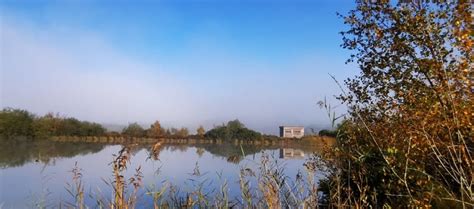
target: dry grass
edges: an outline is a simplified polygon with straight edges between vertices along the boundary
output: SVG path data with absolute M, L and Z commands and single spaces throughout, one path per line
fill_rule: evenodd
M 67 191 L 72 195 L 74 202 L 67 204 L 67 208 L 91 208 L 96 207 L 103 208 L 126 209 L 137 208 L 138 206 L 149 205 L 154 208 L 312 208 L 319 207 L 319 200 L 315 175 L 321 165 L 317 163 L 320 159 L 315 157 L 308 159 L 304 166 L 306 173 L 299 173 L 295 181 L 285 175 L 285 165 L 263 152 L 258 165 L 257 171 L 245 166 L 241 167 L 239 178 L 241 198 L 231 199 L 229 195 L 229 186 L 226 179 L 222 179 L 222 174 L 217 174 L 218 179 L 222 181 L 217 190 L 208 190 L 211 185 L 210 178 L 207 173 L 202 173 L 197 163 L 191 171 L 189 180 L 193 186 L 191 190 L 185 191 L 166 181 L 159 187 L 152 185 L 145 187 L 142 182 L 143 176 L 139 165 L 134 174 L 126 182 L 124 174 L 129 167 L 131 155 L 129 148 L 124 147 L 114 156 L 114 160 L 111 164 L 113 179 L 105 182 L 111 189 L 113 197 L 109 200 L 100 194 L 90 194 L 89 197 L 95 200 L 90 202 L 96 202 L 92 205 L 87 205 L 84 201 L 84 187 L 81 170 L 76 163 L 72 171 L 73 175 L 72 183 L 67 185 Z M 152 145 L 149 153 L 151 158 L 157 157 L 158 145 Z M 155 177 L 159 176 L 158 170 Z M 152 202 L 142 202 L 150 201 L 150 197 Z

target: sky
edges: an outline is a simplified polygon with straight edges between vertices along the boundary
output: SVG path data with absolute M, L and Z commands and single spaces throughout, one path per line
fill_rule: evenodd
M 358 72 L 354 64 L 344 64 L 351 53 L 340 47 L 343 37 L 338 33 L 346 28 L 337 12 L 344 14 L 354 7 L 354 2 L 345 0 L 241 0 L 157 0 L 119 1 L 105 0 L 62 0 L 48 1 L 44 0 L 18 1 L 0 0 L 0 104 L 2 108 L 8 107 L 26 109 L 39 115 L 51 112 L 57 112 L 63 115 L 110 125 L 125 125 L 134 121 L 146 126 L 158 119 L 164 126 L 187 127 L 193 130 L 201 124 L 208 129 L 229 120 L 238 119 L 248 127 L 269 134 L 277 134 L 279 125 L 301 125 L 319 128 L 328 127 L 330 123 L 326 111 L 318 107 L 317 102 L 326 98 L 333 105 L 341 104 L 333 97 L 340 94 L 341 90 L 328 74 L 334 75 L 340 82 Z M 344 113 L 344 107 L 340 105 L 336 111 Z

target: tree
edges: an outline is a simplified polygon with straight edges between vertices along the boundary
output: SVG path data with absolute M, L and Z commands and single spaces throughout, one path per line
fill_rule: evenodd
M 189 135 L 189 131 L 188 129 L 183 127 L 184 128 L 179 129 L 176 133 L 177 136 L 182 137 L 183 137 L 183 138 L 188 136 Z
M 82 127 L 81 121 L 77 120 L 79 119 L 74 118 L 70 117 L 72 118 L 63 118 L 59 124 L 58 130 L 57 131 L 57 135 L 64 136 L 81 136 L 85 135 L 81 132 L 83 131 L 81 125 Z
M 228 128 L 232 130 L 236 130 L 240 129 L 245 128 L 245 125 L 241 123 L 238 119 L 234 119 L 236 120 L 228 121 L 227 126 Z
M 348 105 L 350 117 L 345 125 L 339 128 L 343 135 L 339 139 L 340 160 L 343 176 L 351 177 L 347 191 L 353 191 L 347 196 L 353 203 L 368 204 L 360 207 L 371 205 L 378 208 L 385 204 L 396 206 L 408 204 L 412 207 L 422 207 L 432 204 L 432 198 L 449 199 L 464 206 L 474 203 L 473 155 L 474 113 L 473 72 L 472 68 L 474 59 L 472 51 L 473 39 L 471 5 L 469 1 L 464 0 L 446 1 L 401 1 L 397 3 L 386 0 L 380 1 L 357 1 L 357 7 L 342 18 L 349 29 L 343 32 L 343 47 L 354 52 L 347 62 L 356 62 L 361 70 L 360 75 L 345 81 L 348 91 L 343 93 L 339 98 Z M 365 202 L 358 201 L 359 196 L 369 200 Z M 432 188 L 442 188 L 443 192 Z M 357 188 L 364 188 L 363 192 Z M 392 196 L 386 194 L 398 194 Z
M 32 127 L 33 123 L 34 115 L 25 110 L 16 109 L 8 108 L 4 108 L 0 113 L 0 135 L 7 138 L 18 136 L 32 136 L 33 134 Z
M 33 122 L 33 134 L 35 138 L 42 139 L 48 138 L 48 137 L 57 135 L 58 131 L 61 121 L 61 119 L 58 114 L 56 116 L 52 113 L 48 113 L 41 117 L 37 117 Z
M 205 130 L 203 126 L 201 124 L 198 129 L 195 131 L 197 131 L 197 135 L 200 137 L 203 137 L 205 133 Z
M 159 121 L 155 121 L 150 127 L 150 128 L 147 132 L 148 137 L 156 138 L 161 137 L 165 135 L 165 131 L 163 127 L 162 129 L 160 122 Z
M 226 125 L 218 126 L 206 132 L 205 136 L 206 138 L 217 139 L 249 139 L 247 140 L 259 139 L 261 138 L 261 134 L 255 131 L 249 129 L 244 126 L 240 121 L 236 119 L 237 120 L 229 121 Z
M 122 134 L 127 136 L 136 137 L 141 137 L 145 136 L 145 130 L 137 123 L 132 123 L 127 126 L 127 127 L 122 130 Z
M 1 111 L 0 114 L 0 134 L 6 137 L 24 136 L 31 137 L 38 139 L 42 139 L 54 136 L 99 136 L 104 134 L 106 130 L 101 124 L 84 121 L 80 121 L 74 117 L 66 118 L 60 117 L 57 113 L 56 115 L 49 113 L 41 117 L 38 117 L 25 110 L 13 109 L 8 108 Z
M 84 136 L 101 136 L 105 134 L 106 130 L 101 124 L 88 122 L 86 121 L 82 121 L 82 128 L 81 135 Z
M 200 157 L 202 157 L 205 152 L 205 149 L 201 147 L 198 147 L 196 150 L 197 155 Z
M 177 136 L 179 131 L 177 128 L 171 128 L 170 131 L 170 135 Z

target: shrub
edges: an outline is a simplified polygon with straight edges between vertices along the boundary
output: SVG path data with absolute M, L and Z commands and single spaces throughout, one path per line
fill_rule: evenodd
M 465 208 L 474 206 L 473 140 L 474 131 L 473 120 L 474 98 L 472 82 L 472 55 L 472 27 L 471 4 L 467 1 L 403 1 L 396 3 L 389 1 L 358 1 L 356 8 L 343 18 L 349 29 L 343 32 L 343 47 L 354 51 L 349 61 L 355 61 L 361 69 L 360 75 L 345 81 L 349 92 L 344 92 L 339 98 L 348 105 L 349 113 L 347 120 L 340 128 L 337 139 L 339 145 L 333 154 L 338 158 L 330 181 L 335 185 L 328 196 L 335 198 L 332 202 L 357 207 L 373 207 L 377 208 L 389 206 L 426 207 L 439 205 L 445 202 Z
M 232 120 L 234 121 L 230 121 L 225 125 L 219 126 L 212 129 L 205 133 L 205 137 L 207 138 L 214 139 L 223 139 L 227 140 L 234 139 L 259 139 L 262 137 L 261 134 L 255 131 L 251 130 L 247 128 L 238 120 Z
M 127 127 L 122 130 L 122 134 L 127 136 L 134 137 L 144 137 L 146 134 L 145 130 L 137 123 L 132 123 L 127 126 Z

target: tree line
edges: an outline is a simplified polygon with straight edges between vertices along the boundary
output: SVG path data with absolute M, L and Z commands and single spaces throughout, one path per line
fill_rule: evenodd
M 49 113 L 42 116 L 37 116 L 25 110 L 8 108 L 4 108 L 0 113 L 0 134 L 2 137 L 9 138 L 21 136 L 39 138 L 47 138 L 53 136 L 101 136 L 106 133 L 106 129 L 101 124 L 85 121 L 81 121 L 72 117 L 63 117 L 58 114 Z
M 215 127 L 206 132 L 206 131 L 202 125 L 197 128 L 195 135 L 190 135 L 189 129 L 185 127 L 179 128 L 165 128 L 161 125 L 159 121 L 155 121 L 148 129 L 143 128 L 142 126 L 137 123 L 131 123 L 126 127 L 122 131 L 120 134 L 123 136 L 138 137 L 161 138 L 184 138 L 191 137 L 213 139 L 222 139 L 226 140 L 237 139 L 261 139 L 262 135 L 258 132 L 249 129 L 242 123 L 237 119 L 228 122 L 219 126 L 215 126 Z M 109 134 L 114 134 L 119 135 L 119 133 L 111 133 Z
M 12 138 L 20 136 L 38 139 L 42 139 L 54 136 L 118 136 L 137 137 L 160 138 L 185 138 L 190 137 L 216 139 L 261 139 L 261 134 L 247 128 L 238 120 L 229 121 L 228 123 L 221 126 L 217 126 L 207 132 L 202 125 L 197 128 L 195 135 L 190 135 L 189 129 L 185 127 L 179 128 L 164 128 L 159 121 L 155 121 L 147 130 L 137 123 L 131 123 L 120 132 L 108 131 L 100 124 L 87 121 L 82 121 L 72 117 L 65 117 L 58 114 L 48 113 L 42 116 L 38 116 L 22 109 L 6 108 L 0 111 L 0 136 L 7 138 Z
M 155 121 L 148 129 L 144 129 L 142 126 L 137 123 L 131 123 L 126 127 L 122 130 L 121 134 L 125 136 L 138 137 L 161 138 L 172 138 L 174 137 L 185 138 L 190 136 L 189 129 L 185 127 L 179 128 L 163 128 L 159 121 Z M 197 134 L 193 137 L 203 137 L 205 133 L 203 126 L 199 126 L 199 127 L 196 131 Z

